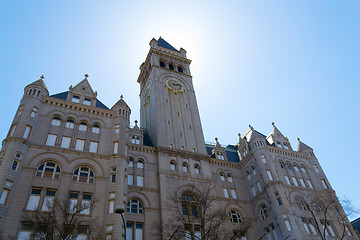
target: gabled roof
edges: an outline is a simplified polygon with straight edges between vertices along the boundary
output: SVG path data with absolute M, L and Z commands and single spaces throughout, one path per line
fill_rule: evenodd
M 49 96 L 51 97 L 63 100 L 67 101 L 68 91 L 65 92 L 63 92 Z M 96 107 L 108 110 L 110 110 L 107 106 L 103 104 L 100 100 L 96 99 Z
M 240 160 L 237 151 L 237 147 L 232 145 L 229 145 L 225 147 L 225 149 L 226 157 L 227 161 L 234 162 L 240 162 Z M 206 144 L 206 150 L 209 156 L 210 155 L 211 157 L 212 153 L 213 149 L 214 149 L 214 145 Z M 214 154 L 212 157 L 212 158 L 216 158 Z
M 260 138 L 264 138 L 265 140 L 266 136 L 259 132 L 255 130 L 251 127 L 251 128 L 245 135 L 247 141 L 250 142 L 251 139 Z
M 129 107 L 123 99 L 122 95 L 121 94 L 120 100 L 117 101 L 112 108 L 112 109 L 118 106 L 118 107 L 122 107 L 123 106 L 130 109 Z
M 45 84 L 45 83 L 42 78 L 28 85 L 37 85 L 42 87 L 47 90 L 48 90 Z
M 180 52 L 176 49 L 162 38 L 160 37 L 158 40 L 158 46 L 174 51 L 178 52 Z
M 87 79 L 88 75 L 86 74 L 84 79 L 76 85 L 73 89 L 78 91 L 82 91 L 80 92 L 91 95 L 95 93 L 94 92 L 90 84 Z

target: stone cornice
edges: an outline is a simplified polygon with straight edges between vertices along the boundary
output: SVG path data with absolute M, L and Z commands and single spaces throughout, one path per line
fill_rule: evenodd
M 172 155 L 180 156 L 184 158 L 192 158 L 198 160 L 205 160 L 210 161 L 210 156 L 205 154 L 198 153 L 185 151 L 183 150 L 169 148 L 157 146 L 154 150 L 156 152 L 166 153 Z
M 155 147 L 151 147 L 143 145 L 129 143 L 128 145 L 129 149 L 129 150 L 138 151 L 145 152 L 149 152 L 153 153 L 155 149 L 153 148 Z
M 276 147 L 271 146 L 267 146 L 267 148 L 268 148 L 270 152 L 284 155 L 289 156 L 305 159 L 308 159 L 308 156 L 305 154 L 297 152 L 291 151 L 293 150 L 280 149 Z
M 84 105 L 79 103 L 75 103 L 59 99 L 51 97 L 44 97 L 44 103 L 46 104 L 53 105 L 57 106 L 71 109 L 82 112 L 101 115 L 108 117 L 112 117 L 116 116 L 116 113 L 113 111 L 99 108 L 91 106 Z

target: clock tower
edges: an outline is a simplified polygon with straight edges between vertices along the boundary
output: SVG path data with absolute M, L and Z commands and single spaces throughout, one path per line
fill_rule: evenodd
M 182 47 L 179 51 L 160 37 L 158 40 L 152 39 L 150 43 L 151 47 L 145 61 L 140 68 L 140 74 L 137 81 L 140 83 L 140 119 L 141 127 L 147 131 L 155 147 L 157 146 L 207 154 L 206 153 L 204 138 L 197 104 L 189 66 L 191 62 L 186 56 L 186 52 Z

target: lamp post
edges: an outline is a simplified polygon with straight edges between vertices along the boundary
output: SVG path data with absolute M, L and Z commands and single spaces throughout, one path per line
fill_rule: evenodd
M 123 214 L 125 211 L 125 209 L 123 205 L 118 205 L 117 207 L 116 205 L 115 212 L 116 214 L 120 214 L 122 218 L 124 228 L 124 232 L 125 240 L 126 240 L 126 227 L 124 218 Z

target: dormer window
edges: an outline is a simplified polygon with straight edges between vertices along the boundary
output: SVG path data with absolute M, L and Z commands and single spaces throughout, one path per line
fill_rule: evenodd
M 80 97 L 76 95 L 73 96 L 71 101 L 75 103 L 80 103 Z
M 91 100 L 87 98 L 85 98 L 83 102 L 84 105 L 90 106 L 91 104 Z
M 281 142 L 279 141 L 276 142 L 278 148 L 282 148 Z
M 183 69 L 180 67 L 178 67 L 178 72 L 183 73 Z
M 170 70 L 174 70 L 174 66 L 171 64 L 169 64 L 169 68 Z
M 242 151 L 242 156 L 245 157 L 246 156 L 248 152 L 246 148 L 245 147 Z
M 160 61 L 160 67 L 166 68 L 165 67 L 165 63 L 162 61 Z
M 222 153 L 218 152 L 216 153 L 217 155 L 217 159 L 222 160 L 224 160 L 224 157 Z
M 136 144 L 140 144 L 140 140 L 139 137 L 133 136 L 131 142 L 131 143 Z
M 286 143 L 283 144 L 285 149 L 289 150 L 288 144 Z

